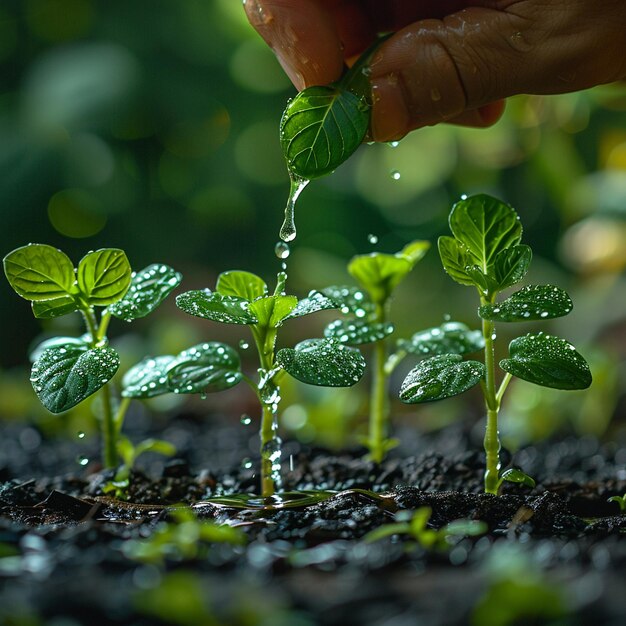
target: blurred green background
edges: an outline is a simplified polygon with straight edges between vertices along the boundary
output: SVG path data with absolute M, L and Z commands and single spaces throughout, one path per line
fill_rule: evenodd
M 164 262 L 184 273 L 183 290 L 213 286 L 218 272 L 234 268 L 255 271 L 271 282 L 280 265 L 273 252 L 288 190 L 288 179 L 278 142 L 278 124 L 285 102 L 295 92 L 270 52 L 246 21 L 240 2 L 233 0 L 4 0 L 0 6 L 0 251 L 4 254 L 31 241 L 60 246 L 76 263 L 86 251 L 106 246 L 124 248 L 136 270 L 152 262 Z M 489 192 L 514 205 L 523 219 L 525 238 L 536 252 L 528 281 L 557 283 L 570 291 L 576 306 L 571 316 L 543 327 L 573 341 L 590 360 L 596 380 L 586 394 L 544 391 L 521 382 L 513 387 L 502 425 L 512 444 L 548 434 L 562 425 L 577 432 L 603 433 L 613 416 L 613 428 L 620 425 L 626 342 L 626 85 L 612 85 L 582 93 L 548 98 L 522 97 L 511 99 L 505 116 L 494 128 L 481 131 L 442 126 L 415 131 L 397 146 L 365 146 L 333 175 L 311 184 L 303 193 L 297 211 L 298 236 L 289 259 L 289 289 L 298 295 L 337 282 L 350 282 L 344 266 L 352 255 L 376 250 L 394 252 L 414 238 L 434 240 L 446 230 L 449 207 L 462 194 Z M 79 319 L 65 318 L 43 325 L 32 318 L 29 305 L 0 280 L 0 418 L 32 420 L 53 430 L 86 418 L 79 408 L 69 420 L 44 414 L 27 382 L 27 347 L 47 332 L 80 333 Z M 475 294 L 452 282 L 443 272 L 434 249 L 403 284 L 391 313 L 400 337 L 441 322 L 445 313 L 475 327 Z M 304 438 L 340 446 L 364 413 L 365 382 L 346 392 L 289 388 L 285 424 Z M 177 312 L 171 299 L 154 317 L 127 327 L 120 322 L 110 330 L 128 366 L 146 354 L 178 351 L 199 340 L 242 336 Z M 395 405 L 406 422 L 428 428 L 463 415 L 463 400 L 419 409 Z M 285 330 L 285 344 L 320 334 L 324 320 L 313 318 Z M 229 393 L 207 399 L 204 411 L 215 405 L 235 413 Z M 505 347 L 507 337 L 529 329 L 518 326 L 499 331 Z M 370 233 L 379 237 L 376 246 L 368 242 Z

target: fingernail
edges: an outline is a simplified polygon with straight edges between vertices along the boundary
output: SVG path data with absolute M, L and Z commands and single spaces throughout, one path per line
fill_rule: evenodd
M 408 132 L 410 118 L 400 84 L 396 75 L 391 74 L 372 80 L 372 94 L 373 106 L 371 124 L 374 141 L 389 141 L 401 138 Z

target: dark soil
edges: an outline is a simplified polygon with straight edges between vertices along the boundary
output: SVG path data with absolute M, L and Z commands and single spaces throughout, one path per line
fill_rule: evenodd
M 89 448 L 89 442 L 70 451 L 67 442 L 44 441 L 33 426 L 12 426 L 4 432 L 0 465 L 0 624 L 71 626 L 77 624 L 284 625 L 443 626 L 472 623 L 482 626 L 505 624 L 626 624 L 626 516 L 607 497 L 626 493 L 626 446 L 571 437 L 519 451 L 513 461 L 538 480 L 534 490 L 509 484 L 499 497 L 481 494 L 483 461 L 479 445 L 459 426 L 419 438 L 412 432 L 403 433 L 403 446 L 379 467 L 361 459 L 361 450 L 336 455 L 290 443 L 285 446 L 284 489 L 289 490 L 328 489 L 338 493 L 309 507 L 266 510 L 243 510 L 206 502 L 217 495 L 256 491 L 256 468 L 242 468 L 238 460 L 252 455 L 256 437 L 242 426 L 225 424 L 206 432 L 206 420 L 181 415 L 159 435 L 176 443 L 181 456 L 166 462 L 150 456 L 144 472 L 134 472 L 127 501 L 115 500 L 101 490 L 113 474 L 99 471 L 95 462 L 76 472 L 75 456 Z M 162 563 L 143 563 L 127 549 L 131 541 L 148 538 L 174 518 L 181 503 L 191 505 L 197 517 L 235 526 L 247 535 L 246 546 L 198 541 L 192 553 L 167 552 Z M 363 538 L 369 532 L 423 506 L 432 509 L 428 527 L 438 529 L 457 519 L 483 520 L 488 530 L 482 536 L 449 538 L 447 547 L 428 548 L 404 534 L 368 543 Z M 142 423 L 129 435 L 139 440 Z

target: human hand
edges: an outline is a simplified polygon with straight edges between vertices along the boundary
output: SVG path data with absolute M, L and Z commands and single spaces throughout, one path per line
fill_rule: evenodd
M 504 108 L 503 99 L 514 94 L 552 94 L 570 92 L 626 78 L 626 2 L 622 0 L 604 0 L 600 6 L 596 0 L 387 0 L 244 0 L 246 12 L 251 23 L 275 52 L 281 64 L 297 88 L 330 83 L 340 78 L 345 63 L 364 50 L 380 32 L 393 31 L 394 35 L 382 44 L 370 63 L 373 103 L 371 130 L 376 141 L 387 141 L 400 138 L 413 129 L 446 121 L 485 128 L 498 120 Z

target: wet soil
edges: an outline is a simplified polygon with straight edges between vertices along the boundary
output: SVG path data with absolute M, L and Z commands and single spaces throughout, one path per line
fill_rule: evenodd
M 184 414 L 171 422 L 159 436 L 176 443 L 180 453 L 173 461 L 147 456 L 142 471 L 134 471 L 126 501 L 113 498 L 102 491 L 113 473 L 99 470 L 95 461 L 80 469 L 75 462 L 78 450 L 96 455 L 95 442 L 81 442 L 71 451 L 66 441 L 45 441 L 31 424 L 5 428 L 0 463 L 0 624 L 71 626 L 75 624 L 179 624 L 186 626 L 221 624 L 307 626 L 314 624 L 379 626 L 489 624 L 626 624 L 626 515 L 606 498 L 626 493 L 626 445 L 570 436 L 502 456 L 536 478 L 535 489 L 507 484 L 499 497 L 481 493 L 483 459 L 473 433 L 456 426 L 419 438 L 413 430 L 402 434 L 403 445 L 379 466 L 362 459 L 362 449 L 337 454 L 288 442 L 284 454 L 284 490 L 326 489 L 337 493 L 308 507 L 243 510 L 210 502 L 216 496 L 256 491 L 256 467 L 241 466 L 240 460 L 253 454 L 257 438 L 239 424 L 217 423 L 207 434 L 206 419 Z M 192 539 L 190 550 L 164 549 L 160 562 L 142 560 L 129 547 L 159 534 L 167 523 L 174 524 L 180 505 L 190 506 L 199 520 L 210 520 L 238 528 L 246 537 L 243 545 Z M 429 529 L 440 529 L 459 518 L 485 522 L 485 532 L 474 537 L 449 536 L 432 547 L 404 533 L 369 542 L 366 534 L 425 506 L 431 510 Z M 139 423 L 130 437 L 140 439 L 144 425 Z

